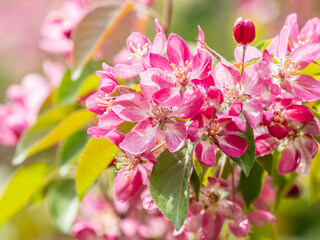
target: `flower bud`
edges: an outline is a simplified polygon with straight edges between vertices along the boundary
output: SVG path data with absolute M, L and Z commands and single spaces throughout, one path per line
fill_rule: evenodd
M 255 28 L 254 23 L 250 20 L 243 20 L 242 17 L 239 17 L 236 21 L 233 27 L 234 37 L 236 41 L 240 44 L 247 45 L 253 41 L 255 37 L 256 33 L 255 32 Z

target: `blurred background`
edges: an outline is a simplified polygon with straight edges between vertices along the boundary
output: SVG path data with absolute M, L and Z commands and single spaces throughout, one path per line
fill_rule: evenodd
M 298 14 L 299 24 L 301 28 L 307 20 L 313 17 L 320 17 L 320 0 L 173 0 L 173 10 L 169 32 L 173 32 L 178 34 L 188 41 L 195 42 L 198 32 L 198 24 L 204 31 L 207 44 L 229 60 L 233 60 L 233 50 L 236 44 L 232 37 L 232 27 L 235 20 L 240 16 L 252 19 L 256 26 L 257 35 L 255 42 L 276 36 L 281 29 L 287 15 L 294 12 Z M 43 74 L 42 61 L 47 58 L 63 61 L 58 57 L 44 52 L 39 48 L 40 32 L 41 26 L 46 15 L 51 11 L 58 8 L 64 0 L 0 0 L 0 102 L 3 103 L 6 99 L 6 89 L 11 84 L 20 82 L 24 75 L 31 72 Z M 309 186 L 310 177 L 300 178 L 297 183 L 298 193 L 282 201 L 276 213 L 279 223 L 260 228 L 252 228 L 252 239 L 320 239 L 320 204 L 310 199 L 310 191 L 320 191 L 320 186 L 312 190 Z M 60 235 L 50 221 L 46 209 L 46 203 L 42 201 L 24 210 L 0 229 L 0 240 L 67 239 L 73 238 Z M 4 179 L 12 173 L 11 159 L 15 148 L 0 146 L 0 182 L 4 184 Z M 165 0 L 156 0 L 154 6 L 155 10 L 162 16 Z M 154 24 L 150 24 L 151 29 Z M 314 161 L 318 161 L 318 156 Z

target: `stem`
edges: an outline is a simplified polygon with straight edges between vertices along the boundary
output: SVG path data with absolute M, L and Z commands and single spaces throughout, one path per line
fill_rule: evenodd
M 232 185 L 232 195 L 233 201 L 234 203 L 236 198 L 235 197 L 235 187 L 234 172 L 234 168 L 232 163 L 230 161 L 231 171 Z
M 164 16 L 163 29 L 166 35 L 168 35 L 168 32 L 171 20 L 172 10 L 173 1 L 171 0 L 167 0 L 165 8 Z
M 244 66 L 245 54 L 247 47 L 246 45 L 243 45 L 243 49 L 242 62 L 241 77 L 242 75 L 244 70 Z
M 226 62 L 228 61 L 219 54 L 208 46 L 205 42 L 199 39 L 196 39 L 197 41 L 201 43 L 204 48 L 214 57 L 220 62 Z

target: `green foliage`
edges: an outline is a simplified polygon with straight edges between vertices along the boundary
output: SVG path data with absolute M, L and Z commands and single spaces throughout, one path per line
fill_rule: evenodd
M 319 150 L 317 154 L 315 157 L 312 162 L 312 166 L 311 171 L 309 176 L 310 182 L 310 186 L 311 202 L 313 205 L 320 202 L 320 193 L 319 189 L 320 183 L 320 152 Z
M 25 159 L 31 156 L 36 153 L 48 148 L 65 139 L 74 133 L 78 131 L 92 119 L 96 116 L 92 113 L 85 109 L 80 109 L 76 111 L 76 106 L 61 106 L 53 109 L 47 112 L 40 116 L 38 122 L 25 133 L 22 139 L 18 144 L 17 149 L 13 162 L 14 164 L 18 164 L 22 163 Z
M 270 176 L 272 173 L 273 162 L 273 158 L 272 154 L 269 154 L 264 156 L 258 157 L 257 156 L 257 161 L 268 173 Z
M 239 157 L 230 157 L 243 171 L 246 176 L 249 176 L 250 171 L 253 166 L 255 158 L 255 142 L 252 128 L 247 125 L 247 131 L 245 132 L 238 132 L 238 134 L 237 135 L 245 139 L 248 145 L 247 150 Z
M 199 201 L 199 196 L 200 192 L 201 182 L 198 174 L 197 173 L 196 169 L 194 168 L 193 167 L 191 178 L 191 182 L 193 189 L 193 190 L 195 194 L 196 200 Z
M 269 39 L 261 41 L 256 44 L 255 43 L 255 47 L 256 47 L 261 51 L 262 51 L 267 48 L 270 43 L 271 43 L 272 39 Z
M 73 163 L 80 155 L 83 149 L 87 143 L 90 138 L 90 136 L 88 135 L 86 130 L 82 130 L 78 132 L 77 132 L 66 139 L 63 143 L 59 151 L 59 165 L 62 166 L 66 164 Z
M 246 203 L 247 207 L 249 207 L 251 203 L 259 197 L 261 190 L 263 182 L 263 175 L 264 171 L 262 167 L 256 162 L 254 162 L 254 164 L 248 176 L 245 175 L 243 171 L 241 172 L 240 181 L 240 189 L 242 193 L 242 195 Z
M 153 200 L 161 212 L 170 219 L 176 229 L 179 230 L 182 226 L 188 214 L 188 209 L 190 189 L 190 180 L 191 164 L 194 147 L 192 143 L 187 142 L 185 147 L 175 153 L 171 153 L 168 149 L 161 153 L 157 160 L 157 162 L 152 171 L 149 184 L 150 192 Z
M 26 166 L 17 170 L 12 176 L 0 198 L 0 226 L 4 223 L 10 219 L 24 207 L 29 201 L 33 194 L 34 194 L 42 188 L 45 178 L 48 172 L 47 165 L 39 162 L 32 165 Z
M 75 181 L 72 179 L 66 179 L 55 183 L 51 186 L 48 192 L 47 199 L 48 207 L 50 215 L 53 221 L 60 231 L 67 234 L 70 233 L 71 228 L 77 213 L 79 205 L 75 187 Z
M 76 178 L 76 188 L 78 196 L 81 201 L 86 192 L 92 184 L 99 176 L 108 165 L 113 161 L 114 157 L 118 150 L 117 146 L 108 140 L 104 138 L 98 139 L 91 138 L 87 144 L 81 156 L 77 167 Z
M 79 98 L 89 93 L 98 87 L 99 77 L 95 73 L 96 70 L 101 69 L 102 62 L 98 61 L 92 61 L 86 65 L 80 75 L 77 79 L 77 81 L 73 81 L 71 78 L 71 70 L 69 69 L 66 71 L 61 83 L 55 94 L 55 99 L 56 103 L 60 104 L 73 103 Z

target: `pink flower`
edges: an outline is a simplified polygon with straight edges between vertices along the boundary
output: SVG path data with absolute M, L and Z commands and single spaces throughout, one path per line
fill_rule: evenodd
M 188 129 L 188 135 L 192 141 L 197 141 L 200 137 L 201 141 L 196 145 L 195 152 L 196 156 L 203 165 L 207 166 L 211 166 L 215 165 L 216 161 L 215 156 L 216 151 L 212 144 L 216 143 L 220 145 L 219 146 L 223 152 L 232 157 L 239 157 L 246 151 L 247 147 L 247 142 L 242 138 L 236 135 L 236 132 L 241 131 L 246 131 L 246 126 L 245 122 L 241 119 L 235 116 L 219 117 L 215 116 L 212 108 L 208 108 L 204 110 L 203 109 L 202 113 L 195 117 Z
M 270 75 L 270 70 L 267 64 L 263 61 L 258 63 L 247 66 L 244 70 L 242 76 L 237 68 L 232 65 L 228 63 L 218 63 L 214 69 L 215 82 L 217 87 L 222 91 L 224 98 L 225 103 L 229 105 L 233 105 L 235 104 L 240 106 L 240 112 L 243 108 L 243 113 L 250 127 L 254 128 L 262 119 L 262 115 L 263 109 L 261 103 L 256 99 L 264 90 Z
M 271 109 L 265 112 L 264 113 L 263 122 L 268 128 L 270 134 L 275 137 L 279 139 L 283 139 L 287 136 L 289 132 L 289 128 L 288 123 L 292 121 L 298 121 L 302 123 L 311 122 L 314 118 L 313 113 L 306 107 L 301 105 L 295 100 L 293 95 L 288 93 L 283 93 L 278 96 L 274 101 Z
M 204 101 L 204 95 L 201 90 L 198 90 L 186 92 L 183 96 L 181 103 L 171 107 L 162 107 L 153 102 L 149 103 L 144 97 L 134 93 L 122 95 L 114 101 L 111 107 L 114 112 L 123 120 L 131 122 L 138 122 L 131 132 L 130 131 L 120 145 L 121 148 L 133 154 L 139 154 L 144 152 L 152 147 L 160 135 L 165 135 L 165 140 L 169 151 L 173 152 L 177 151 L 184 146 L 186 138 L 186 128 L 184 123 L 175 120 L 176 117 L 184 119 L 192 118 L 194 116 L 200 111 Z
M 300 98 L 307 101 L 312 101 L 320 99 L 320 82 L 315 79 L 312 76 L 300 74 L 300 70 L 304 69 L 312 61 L 320 59 L 320 44 L 309 44 L 300 46 L 295 49 L 287 56 L 288 43 L 291 30 L 291 27 L 285 26 L 277 37 L 274 38 L 268 47 L 263 53 L 262 60 L 268 63 L 272 72 L 272 81 L 269 82 L 269 89 L 271 93 L 276 95 L 280 93 L 281 91 L 280 87 L 285 90 L 293 93 Z M 275 64 L 269 53 L 273 54 L 274 58 L 279 62 Z
M 320 43 L 320 19 L 315 17 L 307 21 L 302 29 L 299 32 L 299 27 L 298 23 L 297 14 L 295 13 L 291 13 L 293 14 L 288 15 L 285 21 L 285 26 L 290 26 L 291 30 L 289 39 L 291 43 L 291 49 L 294 49 L 300 46 L 307 44 L 316 43 Z
M 87 9 L 87 5 L 85 1 L 79 0 L 69 0 L 64 2 L 60 9 L 53 11 L 46 17 L 41 30 L 42 35 L 43 39 L 40 41 L 40 45 L 41 49 L 51 53 L 55 53 L 64 54 L 69 57 L 73 49 L 73 43 L 71 39 L 71 35 L 74 29 L 84 15 Z
M 152 163 L 155 163 L 155 159 L 152 152 L 148 151 L 139 155 L 134 155 L 124 151 L 122 157 L 117 159 L 116 165 L 119 170 L 115 179 L 114 186 L 115 192 L 115 196 L 118 201 L 123 202 L 127 201 L 137 194 L 142 184 L 147 185 L 148 181 L 153 165 Z M 144 164 L 145 161 L 150 161 L 150 163 Z
M 168 40 L 167 51 L 168 59 L 158 54 L 150 53 L 150 68 L 142 75 L 141 82 L 141 89 L 148 99 L 152 98 L 154 102 L 164 107 L 172 107 L 175 103 L 179 103 L 181 100 L 181 96 L 180 92 L 184 92 L 190 87 L 194 86 L 193 80 L 201 80 L 207 78 L 211 72 L 212 59 L 208 52 L 202 49 L 198 48 L 194 56 L 190 53 L 190 49 L 184 40 L 179 36 L 175 34 L 171 34 Z
M 22 80 L 20 85 L 15 84 L 10 86 L 7 91 L 8 101 L 7 105 L 0 105 L 0 143 L 7 145 L 15 145 L 21 136 L 24 131 L 30 126 L 35 123 L 38 114 L 43 103 L 49 94 L 50 90 L 50 87 L 46 80 L 41 75 L 35 74 L 27 74 Z
M 108 239 L 117 240 L 120 233 L 118 225 L 119 225 L 120 220 L 114 211 L 113 207 L 99 195 L 94 193 L 87 193 L 81 203 L 80 208 L 80 212 L 75 221 L 74 225 L 72 226 L 71 233 L 74 236 L 82 240 L 100 239 Z
M 296 170 L 300 175 L 306 175 L 310 172 L 312 159 L 314 158 L 318 150 L 318 144 L 313 136 L 320 136 L 320 128 L 319 121 L 316 117 L 312 121 L 305 123 L 298 122 L 296 121 L 292 121 L 290 126 L 288 135 L 284 142 L 287 147 L 282 153 L 280 158 L 278 170 L 280 174 L 287 174 Z
M 140 33 L 136 32 L 132 33 L 128 38 L 126 42 L 127 43 L 127 47 L 130 53 L 129 59 L 131 60 L 131 64 L 126 64 L 120 63 L 115 65 L 115 67 L 108 66 L 107 64 L 103 65 L 103 69 L 107 72 L 114 76 L 122 78 L 128 78 L 135 77 L 143 71 L 150 67 L 148 56 L 150 52 L 151 53 L 162 54 L 165 48 L 166 41 L 166 37 L 164 32 L 157 19 L 155 21 L 157 34 L 156 34 L 153 45 L 150 40 Z

